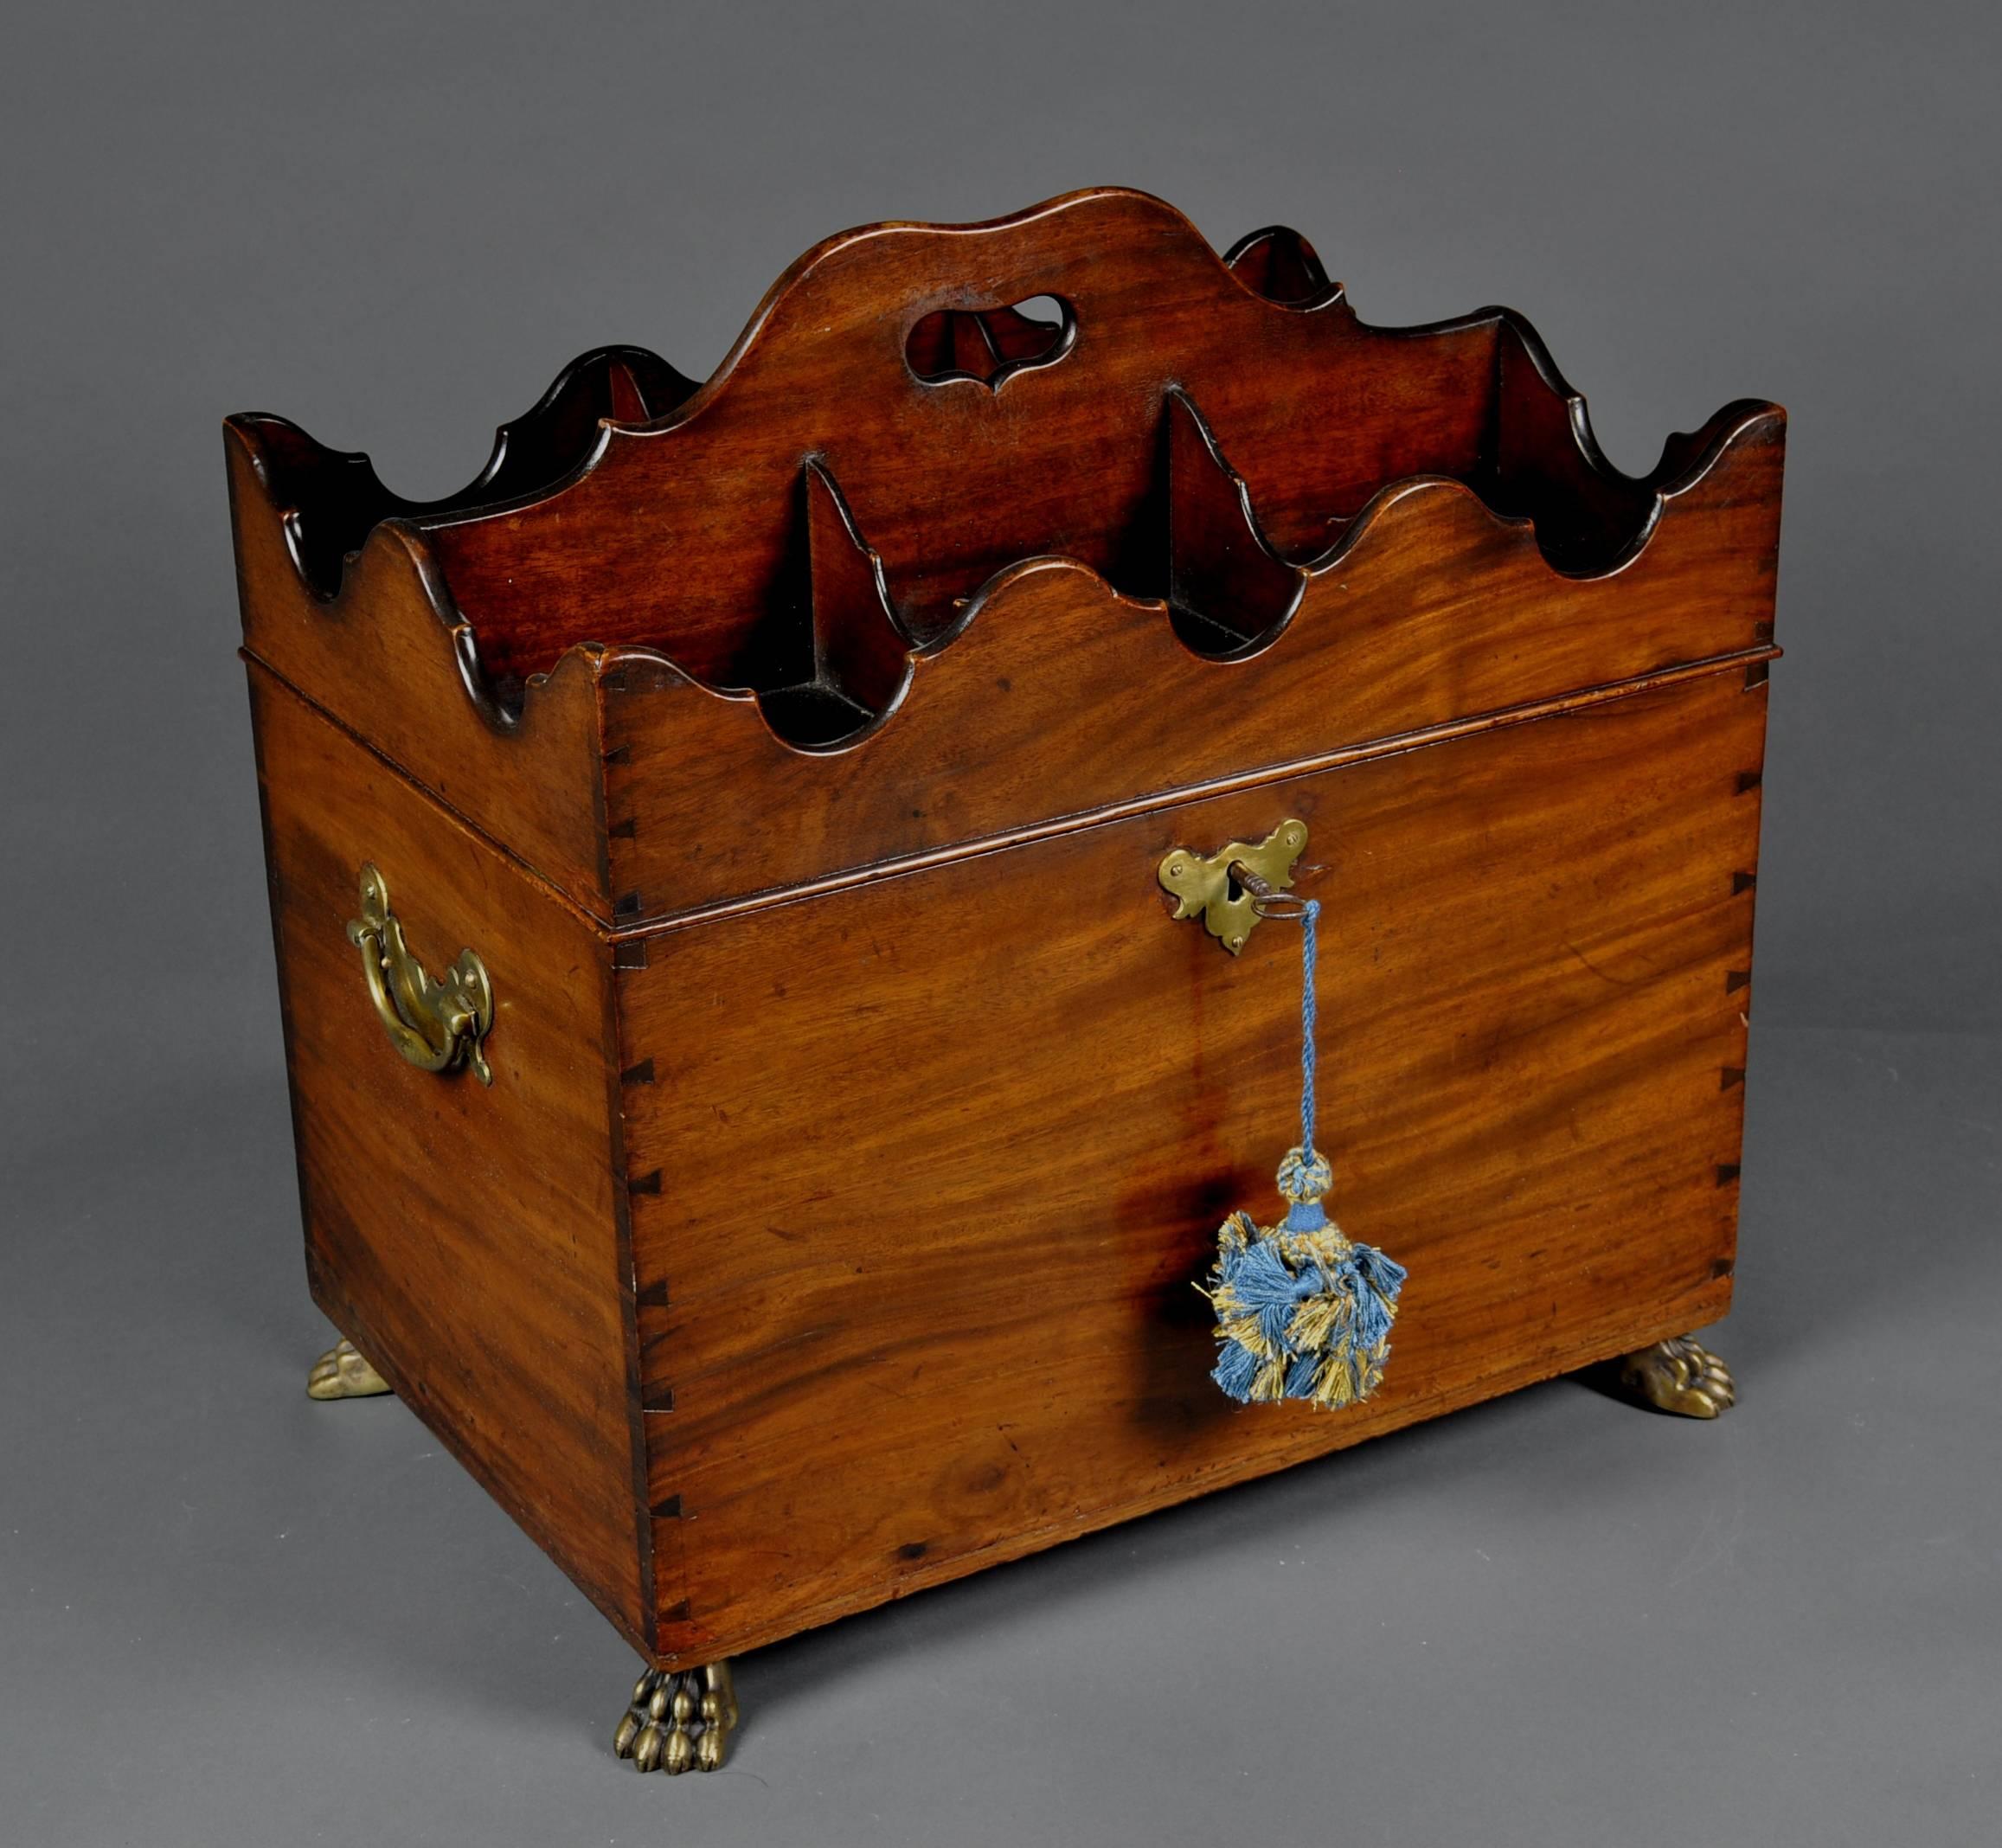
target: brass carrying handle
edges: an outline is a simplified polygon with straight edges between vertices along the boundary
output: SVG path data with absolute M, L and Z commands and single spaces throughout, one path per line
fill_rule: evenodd
M 444 1073 L 465 1064 L 484 1085 L 491 1086 L 492 1074 L 479 1043 L 493 1029 L 494 1008 L 491 981 L 483 962 L 471 948 L 463 949 L 441 981 L 433 982 L 406 946 L 401 924 L 391 910 L 386 882 L 374 863 L 364 863 L 360 871 L 361 915 L 347 923 L 347 936 L 361 951 L 364 977 L 375 1011 L 392 1044 L 407 1062 L 424 1070 Z

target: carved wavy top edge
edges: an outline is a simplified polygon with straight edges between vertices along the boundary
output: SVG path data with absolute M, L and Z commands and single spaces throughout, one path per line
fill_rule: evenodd
M 496 686 L 483 661 L 474 626 L 459 613 L 442 568 L 425 535 L 407 517 L 389 517 L 373 523 L 359 549 L 347 555 L 337 583 L 323 588 L 301 562 L 298 509 L 279 497 L 263 434 L 283 420 L 254 415 L 229 418 L 224 427 L 234 456 L 261 491 L 261 506 L 244 507 L 240 478 L 233 469 L 233 497 L 240 556 L 256 539 L 246 528 L 252 520 L 264 523 L 284 544 L 299 598 L 330 622 L 387 620 L 391 601 L 419 606 L 427 613 L 471 708 L 492 732 L 511 737 L 530 728 L 530 710 L 545 688 L 581 681 L 595 683 L 604 671 L 606 651 L 595 643 L 581 642 L 566 650 L 550 671 L 529 677 L 511 696 Z M 258 652 L 246 609 L 247 646 Z
M 827 745 L 799 744 L 772 728 L 759 692 L 704 681 L 656 645 L 579 640 L 564 650 L 549 671 L 504 687 L 486 671 L 475 625 L 461 614 L 432 540 L 438 529 L 555 500 L 593 473 L 617 440 L 658 439 L 688 425 L 720 398 L 762 343 L 777 341 L 809 279 L 837 254 L 896 236 L 989 234 L 1113 198 L 1138 202 L 1200 243 L 1195 227 L 1165 202 L 1121 188 L 1072 192 L 1003 219 L 957 226 L 892 220 L 837 234 L 810 249 L 773 285 L 715 373 L 699 388 L 643 348 L 598 348 L 566 367 L 529 413 L 499 427 L 490 459 L 465 490 L 430 503 L 404 500 L 382 485 L 365 452 L 333 451 L 284 419 L 253 413 L 227 420 L 261 489 L 269 516 L 279 522 L 300 587 L 331 617 L 370 600 L 366 581 L 387 570 L 408 573 L 420 587 L 443 635 L 466 697 L 486 725 L 504 735 L 519 733 L 549 689 L 581 678 L 595 683 L 632 664 L 667 674 L 717 701 L 757 709 L 777 742 L 808 756 L 861 747 L 903 708 L 921 667 L 936 660 L 1019 574 L 1059 561 L 1096 580 L 1107 599 L 1170 615 L 1170 600 L 1128 596 L 1086 563 L 1037 554 L 997 570 L 946 630 L 908 646 L 906 669 L 894 696 L 866 725 Z M 1569 385 L 1532 325 L 1512 310 L 1490 306 L 1468 316 L 1383 332 L 1416 336 L 1491 324 L 1509 328 L 1542 382 L 1563 405 L 1581 465 L 1595 478 L 1651 502 L 1629 544 L 1599 568 L 1577 572 L 1538 555 L 1552 579 L 1616 576 L 1646 552 L 1672 504 L 1709 477 L 1754 426 L 1785 414 L 1763 401 L 1734 400 L 1693 433 L 1670 435 L 1652 471 L 1629 478 L 1609 463 L 1593 432 L 1585 398 Z M 1498 511 L 1465 483 L 1447 476 L 1409 476 L 1383 484 L 1326 549 L 1306 561 L 1287 557 L 1264 531 L 1250 491 L 1184 395 L 1219 468 L 1234 485 L 1255 545 L 1300 581 L 1355 567 L 1379 525 L 1405 504 L 1460 508 L 1451 517 L 1484 520 L 1536 553 L 1539 538 L 1531 519 Z M 510 456 L 520 452 L 522 433 L 576 397 L 581 379 L 613 363 L 645 369 L 671 407 L 647 419 L 595 418 L 589 443 L 552 484 L 510 496 Z M 323 465 L 346 468 L 387 510 L 332 570 L 315 567 L 279 452 L 290 445 Z M 1350 312 L 1341 285 L 1328 281 L 1307 241 L 1278 226 L 1242 238 L 1223 258 L 1202 243 L 1211 261 L 1243 292 L 1255 295 L 1234 269 L 1246 253 L 1280 236 L 1294 239 L 1313 286 L 1297 301 L 1254 297 L 1280 313 Z M 1276 644 L 1305 600 L 1296 594 L 1282 618 L 1218 659 L 1247 659 Z M 864 550 L 867 541 L 844 501 L 842 514 Z M 887 620 L 901 627 L 885 589 Z M 985 300 L 958 291 L 938 298 Z M 882 581 L 882 560 L 869 553 L 874 572 Z
M 1295 317 L 1331 312 L 1348 315 L 1364 333 L 1419 338 L 1490 325 L 1505 326 L 1518 337 L 1539 378 L 1566 408 L 1581 465 L 1611 487 L 1649 490 L 1665 498 L 1700 476 L 1710 459 L 1708 445 L 1691 453 L 1684 432 L 1670 434 L 1656 466 L 1641 477 L 1628 476 L 1609 460 L 1593 427 L 1588 399 L 1568 382 L 1538 330 L 1522 312 L 1492 304 L 1466 314 L 1405 325 L 1369 323 L 1354 315 L 1344 284 L 1328 280 L 1313 246 L 1293 228 L 1277 224 L 1246 234 L 1219 256 L 1191 221 L 1169 202 L 1134 188 L 1094 188 L 1073 190 L 997 220 L 951 223 L 889 220 L 858 227 L 822 241 L 793 262 L 771 286 L 712 375 L 663 414 L 646 420 L 606 419 L 598 440 L 570 471 L 536 492 L 492 498 L 480 504 L 442 504 L 412 515 L 427 529 L 479 522 L 555 501 L 589 478 L 623 440 L 663 439 L 694 423 L 720 401 L 764 350 L 810 337 L 812 282 L 843 258 L 898 239 L 984 238 L 1121 201 L 1158 215 L 1179 242 L 1203 254 L 1223 281 L 1279 314 Z M 1279 300 L 1257 293 L 1240 272 L 1249 254 L 1280 238 L 1293 243 L 1315 286 L 1299 300 Z M 946 305 L 974 307 L 1004 305 L 1006 291 L 971 291 L 957 284 L 913 296 L 894 324 L 899 338 L 924 314 Z M 1725 405 L 1700 427 L 1706 434 L 1736 412 L 1779 410 L 1768 401 L 1740 399 Z M 1573 575 L 1607 575 L 1646 542 L 1654 515 L 1643 521 L 1622 555 L 1602 570 Z M 940 382 L 995 388 L 972 379 Z
M 402 496 L 383 483 L 369 452 L 334 449 L 289 419 L 268 413 L 239 413 L 225 421 L 249 444 L 273 498 L 288 514 L 288 537 L 300 575 L 324 599 L 338 589 L 343 573 L 375 526 L 391 520 L 430 523 L 467 512 L 478 514 L 524 497 L 533 498 L 589 457 L 608 411 L 623 404 L 666 407 L 684 401 L 698 384 L 645 348 L 619 343 L 592 349 L 567 363 L 528 411 L 497 425 L 487 459 L 464 487 L 425 501 Z M 344 514 L 324 536 L 307 533 L 296 491 L 311 482 L 322 505 L 315 511 Z
M 1498 515 L 1461 481 L 1437 475 L 1407 478 L 1380 488 L 1336 545 L 1308 568 L 1287 567 L 1261 533 L 1257 539 L 1276 562 L 1298 573 L 1299 587 L 1279 619 L 1235 648 L 1221 652 L 1197 648 L 1174 626 L 1171 600 L 1136 596 L 1122 591 L 1091 566 L 1068 555 L 1044 553 L 1016 560 L 995 573 L 967 602 L 949 628 L 927 641 L 909 646 L 896 690 L 880 713 L 854 732 L 821 745 L 798 742 L 771 723 L 763 696 L 754 688 L 712 685 L 694 675 L 662 649 L 645 644 L 576 645 L 558 668 L 576 658 L 600 677 L 619 681 L 642 668 L 653 690 L 671 685 L 755 715 L 773 743 L 785 752 L 807 757 L 842 755 L 863 748 L 920 695 L 921 685 L 950 655 L 951 649 L 1023 583 L 1056 572 L 1075 584 L 1079 602 L 1150 615 L 1161 622 L 1189 658 L 1222 667 L 1253 661 L 1279 645 L 1305 615 L 1312 587 L 1366 562 L 1370 549 L 1396 521 L 1416 520 L 1485 528 L 1515 542 L 1524 565 L 1532 560 L 1552 585 L 1567 578 L 1538 552 L 1530 520 Z M 1676 472 L 1659 497 L 1664 509 L 1707 475 L 1715 462 L 1775 413 L 1774 406 L 1742 400 L 1722 409 L 1686 440 L 1699 448 L 1704 465 Z M 1609 577 L 1631 568 L 1645 549 L 1637 543 L 1612 570 L 1594 575 Z
M 773 726 L 756 689 L 707 683 L 651 644 L 580 641 L 565 649 L 552 668 L 505 690 L 497 688 L 482 660 L 475 626 L 459 613 L 425 529 L 397 517 L 374 527 L 335 589 L 323 592 L 299 571 L 300 587 L 330 616 L 343 617 L 375 601 L 375 585 L 395 575 L 414 581 L 428 604 L 470 704 L 490 728 L 506 736 L 523 732 L 555 688 L 579 680 L 598 684 L 635 667 L 646 669 L 657 685 L 672 682 L 722 704 L 753 711 L 777 745 L 803 756 L 823 756 L 862 748 L 907 706 L 916 682 L 1015 582 L 1058 566 L 1075 576 L 1093 600 L 1152 613 L 1171 624 L 1171 600 L 1131 596 L 1088 564 L 1062 555 L 1036 555 L 1011 561 L 988 579 L 946 630 L 920 643 L 902 633 L 885 591 L 884 624 L 899 629 L 907 665 L 894 694 L 874 717 L 853 732 L 825 744 L 799 743 Z M 1643 535 L 1604 573 L 1567 574 L 1542 555 L 1530 519 L 1498 514 L 1464 482 L 1442 475 L 1408 477 L 1382 486 L 1331 547 L 1305 567 L 1286 560 L 1260 527 L 1249 493 L 1190 403 L 1204 441 L 1238 494 L 1254 542 L 1277 565 L 1297 574 L 1299 588 L 1279 619 L 1233 650 L 1205 653 L 1176 632 L 1187 652 L 1224 664 L 1253 659 L 1276 645 L 1293 626 L 1312 581 L 1357 568 L 1386 522 L 1421 515 L 1447 523 L 1467 522 L 1509 536 L 1524 568 L 1532 565 L 1554 584 L 1574 575 L 1609 578 L 1631 568 L 1655 538 L 1673 504 L 1710 477 L 1738 445 L 1784 413 L 1766 401 L 1740 399 L 1721 408 L 1695 432 L 1671 435 L 1655 470 L 1635 484 L 1651 484 L 1655 504 Z M 253 433 L 235 418 L 229 422 L 260 481 L 269 484 Z M 292 542 L 295 510 L 272 500 L 268 510 Z M 882 583 L 882 561 L 869 552 L 871 574 Z M 841 510 L 852 532 L 855 524 L 844 500 Z

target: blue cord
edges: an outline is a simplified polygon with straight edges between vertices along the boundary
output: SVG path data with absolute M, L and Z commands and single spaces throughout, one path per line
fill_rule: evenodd
M 1304 1158 L 1311 1159 L 1314 1153 L 1314 1133 L 1316 1115 L 1317 921 L 1320 908 L 1319 901 L 1306 900 L 1301 912 L 1303 953 L 1301 1134 L 1299 1145 Z
M 1406 1269 L 1378 1249 L 1348 1239 L 1321 1204 L 1331 1186 L 1330 1165 L 1314 1147 L 1317 1074 L 1317 978 L 1319 902 L 1306 899 L 1297 912 L 1274 910 L 1272 915 L 1293 917 L 1302 927 L 1300 1144 L 1282 1158 L 1275 1178 L 1288 1210 L 1280 1223 L 1264 1228 L 1242 1211 L 1231 1214 L 1220 1231 L 1218 1255 L 1207 1292 L 1216 1312 L 1220 1351 L 1211 1377 L 1229 1397 L 1243 1403 L 1300 1399 L 1329 1409 L 1349 1406 L 1369 1397 L 1380 1383 Z

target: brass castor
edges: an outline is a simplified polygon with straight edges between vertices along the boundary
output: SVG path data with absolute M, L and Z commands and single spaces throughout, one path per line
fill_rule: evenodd
M 673 1775 L 691 1769 L 712 1771 L 723 1764 L 729 1736 L 739 1720 L 730 1664 L 722 1660 L 695 1671 L 648 1670 L 639 1678 L 613 1741 L 616 1755 L 631 1760 L 641 1773 L 659 1769 Z
M 1630 1354 L 1617 1364 L 1619 1389 L 1632 1399 L 1672 1414 L 1711 1420 L 1735 1403 L 1735 1384 L 1727 1366 L 1691 1336 L 1671 1338 Z
M 394 1389 L 344 1338 L 317 1360 L 310 1372 L 306 1389 L 310 1398 L 325 1400 L 387 1395 Z

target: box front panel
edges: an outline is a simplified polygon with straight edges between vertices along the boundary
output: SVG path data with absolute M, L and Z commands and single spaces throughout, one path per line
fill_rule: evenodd
M 1729 1305 L 1765 694 L 1740 668 L 1591 709 L 1192 803 L 627 944 L 618 972 L 625 1102 L 662 1653 L 689 1660 L 743 1649 L 900 1594 L 1708 1322 Z M 1229 1210 L 1277 1216 L 1272 1170 L 1298 1131 L 1299 934 L 1266 922 L 1235 959 L 1196 921 L 1171 921 L 1155 871 L 1171 847 L 1208 853 L 1298 817 L 1310 830 L 1301 889 L 1322 900 L 1320 1142 L 1337 1175 L 1329 1205 L 1347 1230 L 1409 1267 L 1386 1382 L 1362 1408 L 1235 1407 L 1212 1384 L 1210 1310 L 1197 1290 Z
M 607 945 L 585 921 L 278 682 L 253 666 L 252 676 L 311 1287 L 320 1306 L 517 1520 L 627 1634 L 646 1647 L 652 1629 L 630 1395 L 629 1267 L 619 1246 Z M 412 951 L 435 980 L 465 946 L 478 953 L 493 984 L 494 1026 L 483 1045 L 494 1081 L 419 1068 L 398 1056 L 369 998 L 359 950 L 348 936 L 364 862 L 378 867 Z

